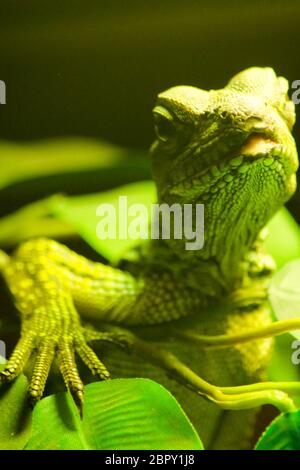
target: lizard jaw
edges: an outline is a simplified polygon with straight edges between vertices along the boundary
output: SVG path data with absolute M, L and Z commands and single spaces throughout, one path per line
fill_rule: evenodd
M 281 143 L 276 142 L 272 137 L 266 134 L 251 133 L 241 147 L 237 150 L 236 155 L 241 156 L 244 161 L 250 163 L 260 159 L 264 159 L 264 164 L 267 166 L 271 165 L 274 159 L 284 164 L 285 168 L 290 167 L 289 173 L 295 173 L 298 168 L 298 162 L 297 155 L 293 152 L 289 150 L 289 147 Z
M 206 201 L 212 198 L 212 193 L 218 193 L 218 188 L 226 183 L 238 178 L 244 173 L 254 166 L 261 165 L 270 171 L 274 170 L 280 174 L 280 179 L 291 188 L 290 177 L 294 182 L 298 164 L 297 152 L 292 140 L 281 141 L 279 142 L 270 134 L 264 133 L 252 132 L 235 150 L 226 155 L 221 163 L 216 163 L 204 169 L 198 170 L 194 166 L 190 168 L 191 172 L 186 177 L 185 173 L 179 180 L 178 172 L 172 182 L 162 194 L 163 198 L 167 192 L 173 196 L 186 198 L 187 192 L 191 200 L 201 200 Z M 293 194 L 294 190 L 289 189 L 289 193 Z M 292 183 L 293 189 L 296 184 Z

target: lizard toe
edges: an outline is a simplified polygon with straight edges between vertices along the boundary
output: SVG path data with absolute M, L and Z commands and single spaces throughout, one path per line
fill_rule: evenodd
M 58 344 L 58 359 L 60 370 L 62 374 L 65 384 L 67 388 L 70 392 L 78 409 L 80 416 L 82 417 L 83 404 L 84 400 L 84 388 L 78 370 L 75 359 L 74 351 L 74 347 L 73 340 L 68 338 L 62 338 Z
M 91 347 L 88 346 L 84 340 L 83 340 L 74 345 L 77 353 L 85 364 L 91 371 L 93 375 L 98 376 L 101 380 L 105 380 L 110 378 L 110 374 L 105 366 L 98 357 Z
M 51 340 L 47 339 L 47 340 L 42 341 L 38 348 L 37 355 L 35 362 L 33 371 L 28 389 L 29 399 L 33 407 L 42 397 L 46 383 L 55 354 L 55 345 Z
M 14 380 L 22 371 L 26 364 L 34 348 L 35 335 L 32 331 L 28 331 L 23 334 L 17 344 L 4 368 L 0 373 L 1 382 L 10 382 Z

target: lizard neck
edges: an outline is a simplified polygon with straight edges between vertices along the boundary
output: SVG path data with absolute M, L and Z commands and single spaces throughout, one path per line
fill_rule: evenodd
M 210 199 L 206 201 L 200 198 L 193 201 L 193 205 L 203 203 L 204 207 L 204 244 L 202 248 L 197 250 L 186 250 L 186 238 L 178 239 L 172 238 L 172 231 L 170 239 L 162 241 L 166 251 L 175 255 L 176 263 L 188 266 L 196 272 L 206 272 L 213 271 L 218 274 L 221 285 L 226 286 L 229 290 L 241 284 L 247 269 L 246 257 L 253 248 L 259 234 L 267 222 L 280 206 L 276 207 L 260 203 L 259 198 L 259 189 L 252 186 L 248 191 L 243 191 L 241 196 L 237 193 L 228 194 L 226 189 L 219 191 L 217 195 L 212 194 Z M 182 205 L 189 201 L 163 197 L 159 199 L 159 203 L 166 203 L 170 206 L 176 202 Z M 212 282 L 217 282 L 215 273 L 212 277 Z M 154 249 L 160 244 L 153 244 Z M 270 186 L 270 198 L 272 193 Z

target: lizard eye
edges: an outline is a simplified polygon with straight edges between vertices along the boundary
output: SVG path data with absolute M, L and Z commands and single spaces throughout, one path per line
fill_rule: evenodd
M 156 106 L 153 111 L 154 121 L 154 126 L 156 135 L 159 140 L 164 143 L 168 143 L 172 141 L 177 134 L 173 116 L 169 112 L 169 111 L 161 106 Z

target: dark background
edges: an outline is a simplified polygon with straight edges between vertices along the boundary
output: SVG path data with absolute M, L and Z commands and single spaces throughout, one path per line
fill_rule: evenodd
M 167 0 L 132 0 L 127 2 L 120 0 L 25 0 L 0 0 L 0 78 L 7 83 L 7 104 L 0 107 L 0 138 L 21 141 L 68 135 L 87 136 L 106 139 L 128 147 L 147 148 L 153 137 L 151 110 L 157 93 L 175 84 L 187 84 L 207 88 L 223 87 L 232 75 L 249 66 L 273 66 L 276 72 L 285 76 L 291 81 L 300 79 L 300 2 L 296 0 L 251 1 L 231 0 L 190 1 Z M 295 130 L 296 139 L 300 144 L 300 118 Z M 292 207 L 296 211 L 296 197 Z

